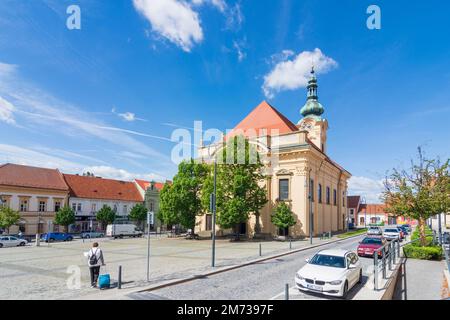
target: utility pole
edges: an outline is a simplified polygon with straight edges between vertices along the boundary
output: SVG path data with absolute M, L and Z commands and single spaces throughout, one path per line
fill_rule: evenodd
M 439 245 L 442 246 L 442 226 L 441 215 L 443 214 L 439 213 L 438 216 L 438 233 Z
M 150 218 L 151 213 L 149 211 L 147 214 L 147 282 L 149 282 L 150 276 L 150 221 L 151 223 Z
M 213 193 L 210 198 L 210 205 L 212 210 L 211 210 L 213 215 L 212 218 L 212 267 L 215 267 L 215 243 L 216 233 L 215 229 L 216 225 L 216 202 L 217 182 L 217 154 L 214 163 L 214 189 Z

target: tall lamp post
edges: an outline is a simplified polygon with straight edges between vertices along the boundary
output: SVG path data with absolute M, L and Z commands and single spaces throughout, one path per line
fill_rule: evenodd
M 313 240 L 313 220 L 312 201 L 312 192 L 314 191 L 313 188 L 311 181 L 311 174 L 312 168 L 310 168 L 309 171 L 309 182 L 308 180 L 309 186 L 309 197 L 308 195 L 309 203 L 309 232 L 310 244 L 312 244 Z
M 217 182 L 217 155 L 215 156 L 214 167 L 214 190 L 210 197 L 210 203 L 212 214 L 212 263 L 212 267 L 215 267 L 215 242 L 216 234 L 215 236 L 216 216 L 216 202 Z

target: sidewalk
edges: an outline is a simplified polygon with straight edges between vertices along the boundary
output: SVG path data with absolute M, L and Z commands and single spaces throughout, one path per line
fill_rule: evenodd
M 411 259 L 407 259 L 404 265 L 404 270 L 398 281 L 398 283 L 393 300 L 440 300 L 444 298 L 443 296 L 446 281 L 444 277 L 445 261 L 434 261 Z

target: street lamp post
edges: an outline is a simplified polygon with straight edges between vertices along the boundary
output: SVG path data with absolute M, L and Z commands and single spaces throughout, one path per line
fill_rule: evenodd
M 213 193 L 210 198 L 210 205 L 212 210 L 211 210 L 213 215 L 212 216 L 212 267 L 215 267 L 215 242 L 216 234 L 215 236 L 216 216 L 216 202 L 217 182 L 217 155 L 214 162 L 214 189 Z
M 312 169 L 310 167 L 309 172 L 309 197 L 308 195 L 309 201 L 309 232 L 310 244 L 312 244 L 313 240 L 313 221 L 312 200 L 312 194 L 313 190 L 311 180 L 311 173 Z

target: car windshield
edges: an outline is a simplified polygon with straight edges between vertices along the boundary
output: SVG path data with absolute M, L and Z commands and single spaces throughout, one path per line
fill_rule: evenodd
M 398 229 L 386 229 L 385 232 L 390 232 L 397 233 L 398 231 Z
M 376 227 L 371 227 L 368 229 L 373 230 L 378 230 L 378 228 Z
M 381 245 L 382 243 L 381 239 L 371 238 L 365 238 L 362 242 L 362 244 L 376 244 Z
M 335 256 L 318 254 L 311 259 L 309 263 L 311 264 L 324 266 L 340 268 L 345 268 L 345 262 L 344 257 Z

